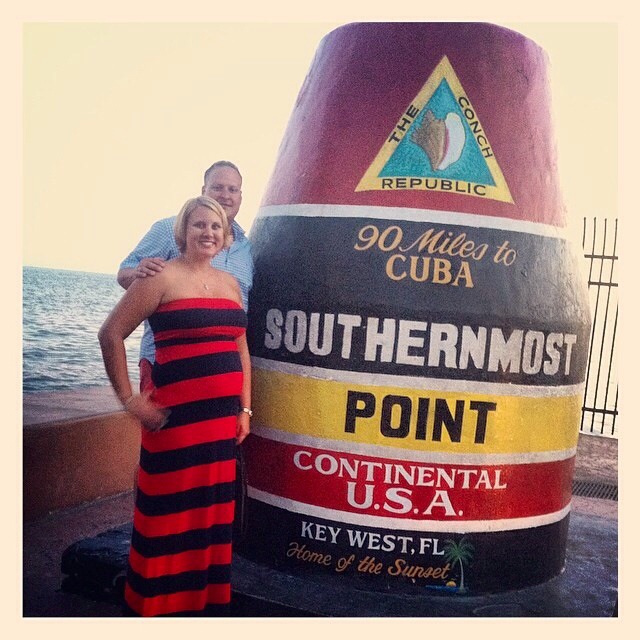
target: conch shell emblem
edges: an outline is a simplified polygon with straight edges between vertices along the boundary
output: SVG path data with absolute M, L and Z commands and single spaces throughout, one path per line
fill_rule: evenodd
M 449 112 L 444 119 L 437 119 L 429 109 L 425 115 L 420 125 L 414 132 L 411 140 L 424 150 L 429 159 L 432 170 L 443 170 L 460 159 L 465 142 L 465 130 L 461 118 L 455 113 Z

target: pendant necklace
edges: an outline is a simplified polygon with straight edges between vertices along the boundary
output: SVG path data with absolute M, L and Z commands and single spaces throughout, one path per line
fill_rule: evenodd
M 206 281 L 202 279 L 197 270 L 187 267 L 194 277 L 199 278 L 205 290 L 207 291 L 211 290 L 209 285 Z
M 202 280 L 201 281 L 205 290 L 208 291 L 210 290 L 210 286 L 206 281 Z

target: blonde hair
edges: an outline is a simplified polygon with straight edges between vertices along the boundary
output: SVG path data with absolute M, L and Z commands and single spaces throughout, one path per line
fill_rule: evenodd
M 224 248 L 228 248 L 233 243 L 233 238 L 230 225 L 228 221 L 226 213 L 222 206 L 215 200 L 207 196 L 203 195 L 190 199 L 183 205 L 176 219 L 174 226 L 174 236 L 179 250 L 182 254 L 186 249 L 186 231 L 190 216 L 197 207 L 203 206 L 209 209 L 218 215 L 221 221 L 223 229 L 224 244 Z

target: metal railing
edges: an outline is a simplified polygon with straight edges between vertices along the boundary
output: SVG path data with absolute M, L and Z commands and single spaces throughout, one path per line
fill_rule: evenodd
M 588 220 L 584 217 L 583 226 L 582 245 L 584 256 L 588 261 L 588 288 L 592 317 L 592 325 L 580 429 L 582 433 L 587 433 L 612 437 L 618 437 L 616 426 L 618 398 L 618 387 L 617 364 L 615 344 L 618 318 L 617 245 L 617 219 L 598 219 Z

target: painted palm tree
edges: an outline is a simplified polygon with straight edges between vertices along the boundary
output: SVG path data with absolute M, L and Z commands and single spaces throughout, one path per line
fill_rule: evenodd
M 453 563 L 458 562 L 460 565 L 460 584 L 459 591 L 462 592 L 466 591 L 464 584 L 464 564 L 468 564 L 473 555 L 474 548 L 472 544 L 463 537 L 458 544 L 453 540 L 449 539 L 445 541 L 446 560 Z

